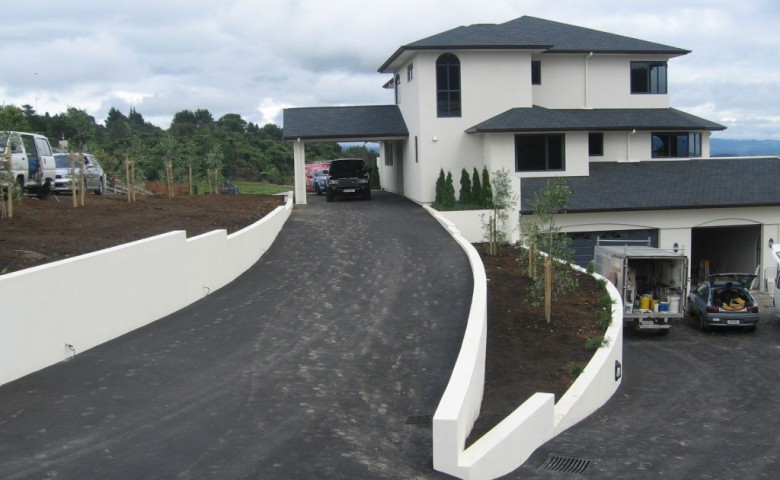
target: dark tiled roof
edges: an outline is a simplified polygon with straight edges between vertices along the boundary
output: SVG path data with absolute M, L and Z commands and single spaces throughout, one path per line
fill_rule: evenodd
M 590 175 L 585 177 L 566 177 L 571 193 L 566 212 L 636 211 L 765 206 L 780 206 L 780 157 L 762 158 L 714 159 L 630 162 L 595 162 L 590 164 Z M 522 178 L 521 183 L 521 214 L 532 213 L 529 203 L 551 178 Z
M 633 129 L 642 130 L 657 130 L 662 129 L 677 130 L 681 129 L 708 130 L 725 130 L 724 126 L 672 108 L 650 109 L 551 109 L 535 106 L 530 108 L 514 108 L 485 121 L 468 129 L 467 133 L 550 131 L 609 131 L 613 130 L 624 131 Z
M 285 109 L 283 113 L 283 135 L 285 140 L 303 139 L 308 140 L 316 139 L 346 141 L 352 140 L 359 141 L 376 140 L 388 138 L 408 137 L 408 130 L 397 104 L 373 106 L 319 107 Z
M 542 50 L 549 53 L 629 53 L 679 55 L 690 53 L 690 51 L 674 47 L 609 33 L 528 16 L 524 16 L 502 24 L 480 24 L 459 27 L 400 47 L 378 70 L 382 72 L 399 56 L 407 50 L 456 49 L 523 49 Z

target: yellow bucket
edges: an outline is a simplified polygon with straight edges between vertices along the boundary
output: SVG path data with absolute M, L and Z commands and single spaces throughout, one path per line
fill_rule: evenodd
M 640 309 L 647 310 L 651 309 L 651 303 L 652 295 L 648 294 L 644 295 L 640 295 Z

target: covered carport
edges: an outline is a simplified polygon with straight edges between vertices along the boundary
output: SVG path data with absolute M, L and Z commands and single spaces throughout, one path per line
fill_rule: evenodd
M 397 105 L 380 105 L 376 106 L 314 107 L 285 109 L 283 113 L 283 140 L 293 142 L 295 186 L 295 204 L 306 204 L 305 175 L 305 144 L 319 142 L 386 142 L 406 139 L 409 135 L 405 122 Z

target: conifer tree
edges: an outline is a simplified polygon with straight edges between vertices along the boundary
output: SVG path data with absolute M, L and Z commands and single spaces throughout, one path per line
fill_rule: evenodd
M 445 175 L 442 167 L 440 173 L 437 179 L 435 189 L 435 195 L 434 204 L 439 205 L 443 205 L 444 200 L 445 188 Z
M 472 187 L 472 202 L 478 205 L 481 205 L 481 192 L 482 194 L 481 184 L 478 171 L 475 166 L 473 170 Z
M 452 175 L 448 170 L 446 178 L 444 194 L 444 205 L 449 208 L 454 207 L 455 203 L 455 197 L 453 180 Z
M 472 189 L 471 180 L 469 174 L 465 168 L 463 168 L 461 173 L 460 186 L 459 199 L 458 199 L 461 204 L 467 204 L 471 203 L 472 193 Z
M 489 173 L 487 167 L 483 167 L 482 178 L 481 190 L 480 197 L 480 203 L 483 208 L 492 208 L 493 204 L 493 194 L 491 186 L 489 177 Z

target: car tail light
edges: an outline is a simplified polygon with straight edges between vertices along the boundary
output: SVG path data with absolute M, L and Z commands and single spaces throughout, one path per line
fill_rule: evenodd
M 706 310 L 707 312 L 712 313 L 717 313 L 720 311 L 719 307 L 715 306 L 708 306 Z
M 749 313 L 758 313 L 758 307 L 756 306 L 751 306 L 753 307 L 748 307 L 748 309 L 747 309 Z

